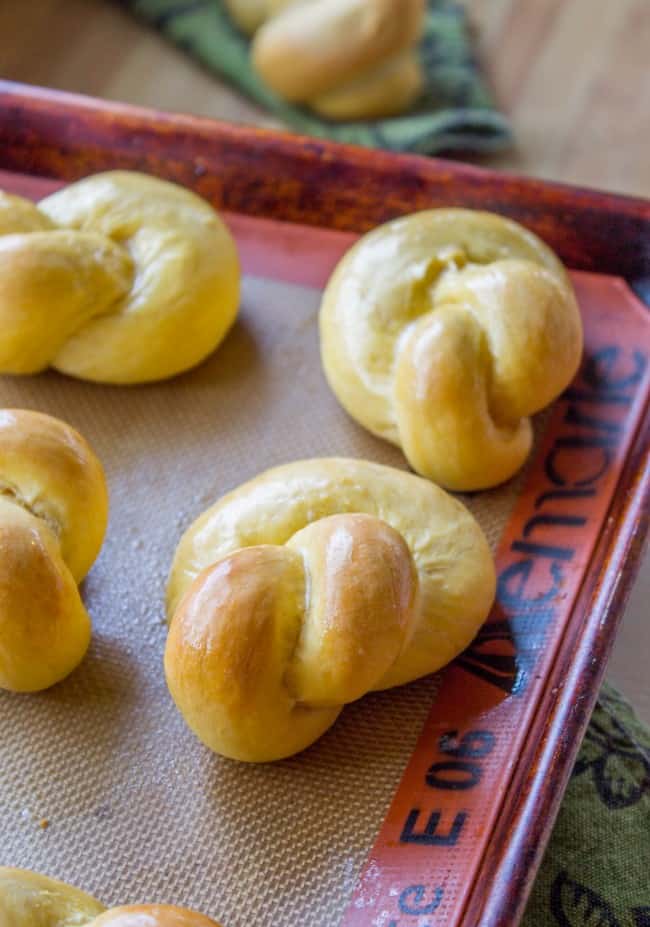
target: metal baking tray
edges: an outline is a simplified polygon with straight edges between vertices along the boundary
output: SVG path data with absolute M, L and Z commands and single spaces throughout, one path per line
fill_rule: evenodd
M 203 367 L 163 385 L 119 390 L 76 382 L 54 373 L 0 381 L 0 403 L 40 408 L 70 420 L 89 437 L 107 466 L 113 503 L 109 540 L 83 591 L 95 624 L 95 641 L 86 662 L 67 681 L 37 696 L 0 695 L 0 804 L 4 832 L 0 862 L 43 870 L 92 891 L 108 903 L 160 900 L 198 907 L 231 927 L 254 924 L 318 927 L 417 927 L 516 924 L 520 918 L 602 679 L 647 531 L 650 480 L 647 462 L 650 328 L 642 294 L 650 276 L 650 206 L 647 202 L 506 175 L 439 160 L 389 154 L 0 82 L 0 187 L 36 198 L 71 180 L 112 167 L 145 171 L 189 186 L 222 210 L 238 241 L 245 277 L 242 317 L 222 347 Z M 428 207 L 454 205 L 493 210 L 523 222 L 554 248 L 571 270 L 585 324 L 585 359 L 574 384 L 537 423 L 535 453 L 524 473 L 505 487 L 465 498 L 494 544 L 499 576 L 498 602 L 473 645 L 438 677 L 364 699 L 346 710 L 331 732 L 305 754 L 272 766 L 244 767 L 210 755 L 185 729 L 167 697 L 160 663 L 165 634 L 162 604 L 165 571 L 181 531 L 217 494 L 268 466 L 300 456 L 346 454 L 406 466 L 400 454 L 350 423 L 328 392 L 317 364 L 316 315 L 320 291 L 338 258 L 360 233 L 392 217 Z M 33 824 L 43 816 L 51 822 L 46 831 Z M 159 512 L 150 527 L 149 503 Z

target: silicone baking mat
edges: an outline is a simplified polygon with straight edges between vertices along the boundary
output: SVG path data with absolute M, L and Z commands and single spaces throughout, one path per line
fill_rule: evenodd
M 303 457 L 347 455 L 405 467 L 399 451 L 369 435 L 346 416 L 328 389 L 319 363 L 317 329 L 320 288 L 351 236 L 230 215 L 246 269 L 240 318 L 219 351 L 199 368 L 176 379 L 147 387 L 113 388 L 86 384 L 55 374 L 0 380 L 0 405 L 38 409 L 66 419 L 87 437 L 106 466 L 111 496 L 111 522 L 103 550 L 82 590 L 95 627 L 90 652 L 80 668 L 62 684 L 32 697 L 0 693 L 0 863 L 44 871 L 82 887 L 108 904 L 154 900 L 180 903 L 206 912 L 230 927 L 332 927 L 337 924 L 406 927 L 457 923 L 535 714 L 555 652 L 571 618 L 571 606 L 606 514 L 647 386 L 643 346 L 648 337 L 639 306 L 620 281 L 586 274 L 574 275 L 588 336 L 585 362 L 575 386 L 537 424 L 537 449 L 526 472 L 502 488 L 464 498 L 499 554 L 500 594 L 491 619 L 466 653 L 444 675 L 366 698 L 346 708 L 335 725 L 314 747 L 285 762 L 261 766 L 242 765 L 210 754 L 189 732 L 168 696 L 161 666 L 165 639 L 164 584 L 175 546 L 184 528 L 219 495 L 270 466 Z M 2 176 L 0 186 L 39 195 L 56 185 Z

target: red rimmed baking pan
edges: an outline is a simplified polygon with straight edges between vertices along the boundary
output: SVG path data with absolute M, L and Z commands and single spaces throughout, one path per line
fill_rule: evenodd
M 0 798 L 13 858 L 1 861 L 50 870 L 106 898 L 119 889 L 128 900 L 154 894 L 200 907 L 231 925 L 257 924 L 362 927 L 418 927 L 516 924 L 524 906 L 600 683 L 640 554 L 648 517 L 648 419 L 650 329 L 646 308 L 638 297 L 650 274 L 650 205 L 641 201 L 492 173 L 441 161 L 379 153 L 4 83 L 0 85 L 0 186 L 37 198 L 64 182 L 110 167 L 143 170 L 187 185 L 224 210 L 238 241 L 248 281 L 243 322 L 207 367 L 163 386 L 124 391 L 78 384 L 52 373 L 28 380 L 0 380 L 1 403 L 36 405 L 74 420 L 87 431 L 120 411 L 120 430 L 145 447 L 165 403 L 179 428 L 209 394 L 231 409 L 219 425 L 218 437 L 232 449 L 210 487 L 220 490 L 278 460 L 324 452 L 369 456 L 403 466 L 400 456 L 347 421 L 319 378 L 315 324 L 318 294 L 336 261 L 357 234 L 390 217 L 431 206 L 458 205 L 499 211 L 524 223 L 554 247 L 571 271 L 585 323 L 586 357 L 575 382 L 539 425 L 535 456 L 524 475 L 508 487 L 466 499 L 495 544 L 500 581 L 497 605 L 475 642 L 438 680 L 369 698 L 346 710 L 332 732 L 298 759 L 252 771 L 207 755 L 183 730 L 156 681 L 121 690 L 111 673 L 111 657 L 140 626 L 107 613 L 100 586 L 120 552 L 110 547 L 86 590 L 108 660 L 92 656 L 71 681 L 33 700 L 0 697 L 0 731 L 11 741 L 0 761 Z M 117 732 L 121 753 L 93 743 L 83 789 L 60 756 L 37 747 L 36 769 L 52 773 L 47 782 L 30 775 L 26 739 L 31 726 L 47 723 L 58 740 L 77 709 L 76 690 L 97 699 L 78 723 L 100 728 L 104 709 L 97 681 L 116 683 L 115 705 L 124 707 L 123 727 L 182 752 L 185 777 L 146 750 L 137 763 Z M 126 532 L 138 500 L 137 475 L 127 504 L 118 490 L 126 478 L 107 443 L 104 453 L 118 488 L 115 521 Z M 30 831 L 19 806 L 31 793 L 56 810 L 46 836 Z M 142 566 L 160 574 L 184 523 L 201 509 L 198 500 L 171 528 L 161 556 L 144 556 Z M 166 492 L 178 492 L 178 463 L 163 431 L 156 446 L 163 483 L 171 466 Z M 133 680 L 156 670 L 164 637 L 150 641 L 152 652 L 125 675 Z M 177 817 L 197 836 L 194 851 L 169 848 Z M 94 822 L 83 867 L 70 849 Z M 187 443 L 205 453 L 201 435 L 212 418 L 199 419 Z M 204 487 L 205 472 L 190 463 L 182 482 Z M 107 851 L 120 878 L 106 875 Z M 123 827 L 131 813 L 138 840 Z M 417 727 L 403 739 L 404 717 Z M 139 813 L 154 794 L 146 819 Z

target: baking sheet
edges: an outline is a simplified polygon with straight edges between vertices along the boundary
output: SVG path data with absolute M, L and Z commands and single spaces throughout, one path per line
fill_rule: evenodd
M 333 728 L 306 753 L 275 765 L 249 766 L 218 758 L 196 741 L 173 706 L 164 681 L 162 657 L 166 633 L 163 609 L 164 584 L 176 543 L 185 527 L 216 497 L 265 468 L 298 458 L 349 454 L 404 468 L 401 452 L 371 436 L 347 417 L 328 389 L 320 367 L 316 324 L 320 293 L 315 288 L 248 276 L 244 281 L 241 317 L 220 350 L 198 369 L 176 379 L 152 386 L 117 388 L 82 383 L 51 372 L 33 378 L 0 379 L 1 405 L 37 409 L 65 418 L 88 438 L 106 467 L 111 497 L 111 515 L 106 543 L 82 590 L 95 627 L 91 651 L 81 667 L 59 686 L 34 696 L 0 694 L 0 776 L 1 863 L 41 870 L 83 887 L 108 904 L 161 900 L 195 907 L 234 927 L 253 924 L 280 927 L 330 927 L 337 923 L 413 748 L 437 687 L 435 677 L 366 698 L 346 708 Z M 516 496 L 521 477 L 506 487 L 466 499 L 494 547 Z
M 437 677 L 366 698 L 346 708 L 333 728 L 305 754 L 271 766 L 247 766 L 213 756 L 192 737 L 170 700 L 161 668 L 166 629 L 163 611 L 164 585 L 174 549 L 183 529 L 218 496 L 267 467 L 302 457 L 337 454 L 364 457 L 404 468 L 401 452 L 370 436 L 346 416 L 326 386 L 318 355 L 317 318 L 320 288 L 353 235 L 231 214 L 225 216 L 237 238 L 246 273 L 240 319 L 218 352 L 198 369 L 166 383 L 132 388 L 95 387 L 52 373 L 25 379 L 0 378 L 0 405 L 37 408 L 67 419 L 86 435 L 105 464 L 112 493 L 108 540 L 82 591 L 95 625 L 91 651 L 81 667 L 57 688 L 30 697 L 0 693 L 0 862 L 45 871 L 94 893 L 108 904 L 153 900 L 180 903 L 203 910 L 228 926 L 331 927 L 339 922 L 365 860 L 366 864 L 344 923 L 401 927 L 416 915 L 413 901 L 442 878 L 445 888 L 435 918 L 458 922 L 488 831 L 480 814 L 458 846 L 433 856 L 398 840 L 402 819 L 414 801 L 439 801 L 421 793 L 421 780 L 440 730 L 456 717 L 464 724 L 487 708 L 475 673 L 454 672 L 477 655 L 465 655 L 445 678 L 445 688 L 425 727 L 421 752 L 411 755 L 439 684 Z M 645 393 L 633 358 L 643 326 L 623 282 L 581 273 L 574 277 L 589 329 L 588 352 L 606 352 L 587 371 L 591 431 L 606 428 L 612 470 L 589 513 L 588 536 L 581 539 L 570 583 L 579 583 L 601 524 Z M 465 498 L 495 548 L 516 501 L 533 504 L 542 480 L 522 489 L 531 466 L 505 487 Z M 504 717 L 487 779 L 499 779 L 487 806 L 481 794 L 448 793 L 496 815 L 495 795 L 505 794 L 516 756 L 500 761 L 512 738 L 526 735 L 510 697 L 501 692 L 490 715 Z M 38 198 L 59 183 L 0 172 L 1 185 Z M 551 419 L 565 422 L 566 402 L 536 421 L 538 441 Z M 533 712 L 532 692 L 546 684 L 537 675 L 524 700 Z M 385 815 L 406 766 L 389 818 Z M 566 609 L 556 633 L 572 616 Z M 618 311 L 624 325 L 611 324 Z

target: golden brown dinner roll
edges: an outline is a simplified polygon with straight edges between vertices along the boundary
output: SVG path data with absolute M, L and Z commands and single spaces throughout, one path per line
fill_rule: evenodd
M 107 525 L 108 497 L 102 466 L 85 440 L 67 424 L 49 416 L 30 411 L 0 410 L 0 688 L 16 691 L 34 691 L 49 687 L 69 674 L 83 658 L 90 640 L 90 619 L 82 603 L 77 585 L 89 570 L 100 549 Z
M 395 110 L 398 98 L 408 104 L 412 103 L 415 70 L 412 63 L 406 64 L 398 59 L 385 74 L 378 70 L 415 44 L 420 36 L 424 11 L 424 0 L 304 0 L 287 6 L 265 23 L 256 33 L 252 48 L 252 63 L 264 81 L 278 94 L 290 101 L 312 103 L 323 113 L 334 118 L 370 118 L 376 113 Z M 383 91 L 387 101 L 380 107 L 377 101 Z M 370 103 L 366 108 L 362 104 L 367 97 Z M 336 96 L 337 92 L 344 96 L 343 102 Z
M 174 906 L 153 904 L 118 907 L 106 911 L 102 904 L 74 887 L 39 874 L 24 870 L 0 867 L 0 927 L 220 927 L 208 917 L 186 909 Z
M 406 472 L 360 460 L 333 458 L 301 461 L 270 470 L 223 497 L 188 529 L 177 548 L 168 586 L 168 614 L 171 624 L 164 658 L 170 692 L 192 730 L 214 751 L 239 760 L 264 761 L 288 756 L 308 746 L 332 725 L 343 706 L 370 691 L 399 685 L 441 668 L 470 642 L 489 611 L 495 592 L 494 566 L 483 532 L 464 506 L 431 483 Z
M 532 432 L 529 416 L 545 407 L 568 385 L 578 369 L 582 348 L 582 327 L 577 303 L 567 274 L 557 257 L 541 240 L 516 223 L 489 213 L 458 209 L 424 211 L 387 223 L 364 236 L 341 260 L 324 291 L 320 315 L 321 353 L 327 379 L 345 409 L 369 430 L 401 447 L 414 470 L 451 490 L 480 490 L 507 480 L 521 467 L 531 448 Z
M 26 870 L 0 867 L 0 926 L 5 927 L 83 927 L 93 921 L 95 917 L 105 910 L 103 905 L 90 896 L 71 886 L 43 875 Z
M 211 205 L 186 189 L 144 174 L 118 171 L 94 175 L 58 191 L 35 206 L 24 199 L 0 193 L 0 373 L 30 374 L 51 366 L 69 375 L 109 383 L 137 383 L 170 377 L 199 363 L 220 343 L 235 318 L 239 299 L 239 264 L 233 238 Z

